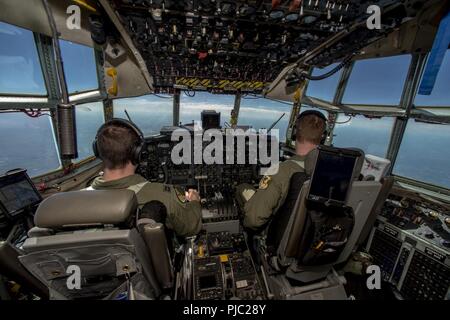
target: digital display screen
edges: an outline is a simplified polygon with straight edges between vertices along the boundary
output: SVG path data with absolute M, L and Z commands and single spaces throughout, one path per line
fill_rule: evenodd
M 39 203 L 41 201 L 41 197 L 32 184 L 24 170 L 16 173 L 6 175 L 0 177 L 0 202 L 8 214 L 12 216 L 29 206 Z
M 333 200 L 339 202 L 345 202 L 351 181 L 356 160 L 356 156 L 343 155 L 320 150 L 318 157 L 312 180 L 309 194 L 309 198 L 313 200 Z
M 220 128 L 220 113 L 213 112 L 203 111 L 201 117 L 203 130 L 213 129 L 218 128 Z
M 216 275 L 209 275 L 207 276 L 201 276 L 199 279 L 199 284 L 200 290 L 217 287 Z

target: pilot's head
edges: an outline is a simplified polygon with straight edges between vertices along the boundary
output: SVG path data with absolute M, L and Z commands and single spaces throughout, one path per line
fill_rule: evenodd
M 324 115 L 318 111 L 310 110 L 311 111 L 306 111 L 300 114 L 296 122 L 295 138 L 297 146 L 303 146 L 305 150 L 312 149 L 323 143 L 326 137 L 326 119 Z
M 138 128 L 131 123 L 122 119 L 114 119 L 102 125 L 99 129 L 93 146 L 95 155 L 103 160 L 104 168 L 110 170 L 121 169 L 132 166 L 135 168 L 139 162 L 140 154 L 142 150 L 142 134 Z

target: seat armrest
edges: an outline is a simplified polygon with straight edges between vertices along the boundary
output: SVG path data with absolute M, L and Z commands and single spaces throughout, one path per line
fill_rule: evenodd
M 137 223 L 139 232 L 140 232 L 144 240 L 151 258 L 155 272 L 156 277 L 162 288 L 166 289 L 173 288 L 174 274 L 168 247 L 164 225 L 160 223 L 158 223 L 151 219 L 146 218 L 144 219 L 139 219 Z

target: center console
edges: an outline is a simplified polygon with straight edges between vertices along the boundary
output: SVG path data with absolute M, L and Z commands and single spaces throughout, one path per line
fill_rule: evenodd
M 187 251 L 185 267 L 185 273 L 179 277 L 191 283 L 181 285 L 192 289 L 182 293 L 182 299 L 206 300 L 226 300 L 233 299 L 252 300 L 265 298 L 264 288 L 261 282 L 246 243 L 243 233 L 217 232 L 205 232 L 195 240 L 192 240 L 191 245 Z

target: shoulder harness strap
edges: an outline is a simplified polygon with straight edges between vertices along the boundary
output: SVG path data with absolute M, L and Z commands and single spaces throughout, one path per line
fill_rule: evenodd
M 149 182 L 147 181 L 134 185 L 128 187 L 127 190 L 131 190 L 132 191 L 136 194 Z M 88 187 L 82 190 L 89 191 L 97 190 L 90 186 Z
M 132 191 L 136 194 L 148 183 L 150 182 L 146 181 L 135 185 L 133 185 L 128 187 L 127 190 L 131 190 Z
M 304 170 L 305 168 L 305 161 L 303 160 L 296 160 L 290 159 L 286 161 L 291 161 L 295 163 L 299 166 Z

